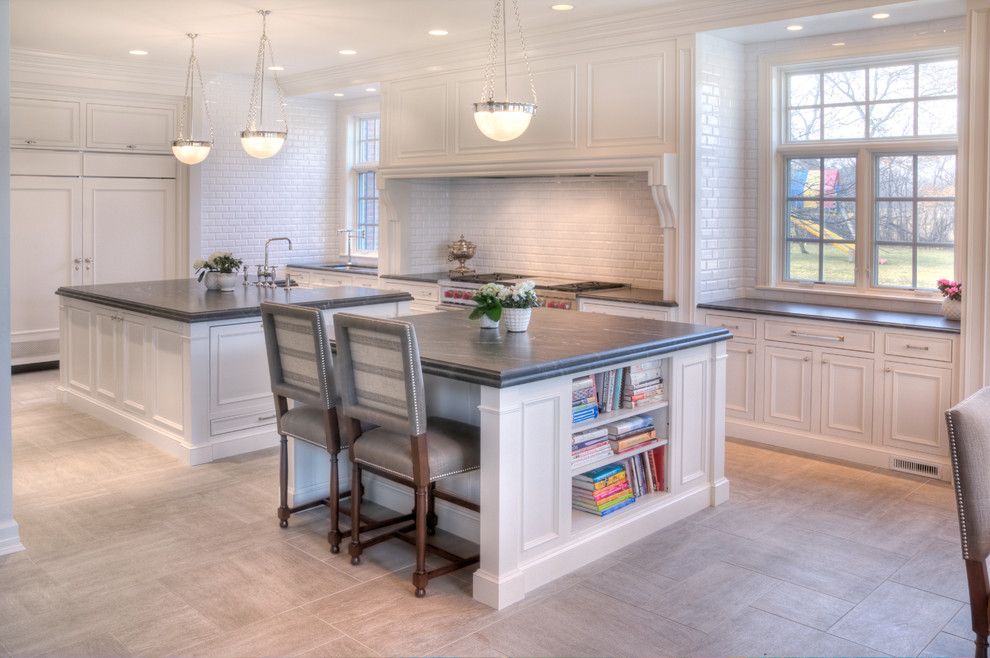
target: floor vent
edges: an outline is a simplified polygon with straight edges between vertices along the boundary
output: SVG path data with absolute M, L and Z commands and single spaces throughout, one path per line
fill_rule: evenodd
M 892 457 L 890 461 L 890 468 L 893 470 L 918 475 L 935 479 L 941 479 L 941 468 L 939 465 L 931 464 L 900 458 L 896 458 Z

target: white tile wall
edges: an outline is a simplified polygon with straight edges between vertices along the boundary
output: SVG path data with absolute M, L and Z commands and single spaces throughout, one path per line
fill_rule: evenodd
M 528 275 L 581 279 L 613 280 L 649 288 L 662 288 L 662 238 L 658 215 L 644 174 L 602 177 L 499 178 L 435 180 L 412 183 L 405 241 L 409 253 L 405 270 L 421 272 L 447 269 L 446 244 L 462 235 L 478 245 L 477 255 L 468 265 L 480 271 L 517 271 Z
M 744 45 L 709 34 L 698 34 L 696 44 L 696 216 L 698 235 L 698 302 L 716 301 L 745 295 L 745 290 L 755 284 L 757 255 L 755 131 L 747 128 L 747 70 Z
M 263 261 L 264 242 L 268 237 L 289 236 L 294 244 L 294 251 L 288 251 L 283 244 L 273 244 L 271 250 L 272 262 L 280 265 L 290 261 L 318 261 L 336 258 L 337 247 L 335 201 L 337 190 L 334 151 L 335 111 L 333 102 L 298 98 L 287 99 L 289 136 L 281 152 L 272 158 L 262 161 L 248 156 L 241 147 L 239 135 L 246 122 L 251 83 L 250 78 L 230 75 L 210 79 L 208 89 L 216 130 L 214 150 L 201 166 L 201 250 L 204 255 L 218 249 L 230 250 L 251 266 Z

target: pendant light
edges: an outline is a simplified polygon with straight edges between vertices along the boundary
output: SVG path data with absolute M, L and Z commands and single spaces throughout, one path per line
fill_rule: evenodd
M 495 0 L 495 4 L 491 27 L 488 62 L 484 70 L 485 76 L 482 101 L 474 104 L 474 117 L 479 130 L 487 137 L 493 140 L 502 142 L 516 139 L 526 131 L 537 108 L 537 97 L 534 80 L 528 57 L 528 51 L 522 28 L 518 0 L 512 0 L 516 24 L 529 80 L 532 102 L 513 101 L 509 99 L 508 84 L 507 24 L 505 0 Z M 495 101 L 495 75 L 499 36 L 502 42 L 505 100 Z
M 270 40 L 267 35 L 267 18 L 272 12 L 268 10 L 257 10 L 262 18 L 262 34 L 259 45 L 247 125 L 246 129 L 241 132 L 241 142 L 244 149 L 250 156 L 261 159 L 269 158 L 277 154 L 283 146 L 287 136 L 287 126 L 285 109 L 286 104 L 278 79 L 276 66 Z M 281 126 L 281 130 L 266 130 L 263 123 L 265 71 L 266 52 L 271 63 L 267 69 L 273 71 L 272 76 L 277 94 Z
M 191 40 L 191 52 L 187 72 L 184 95 L 184 101 L 179 111 L 176 133 L 176 138 L 172 143 L 172 152 L 179 161 L 188 165 L 195 165 L 206 159 L 209 154 L 214 141 L 215 131 L 205 93 L 205 89 L 198 59 L 195 53 L 195 40 L 199 34 L 187 33 L 187 37 Z M 188 128 L 189 138 L 186 137 L 186 122 L 187 110 L 191 113 L 192 107 L 194 79 L 198 77 L 203 110 L 209 127 L 209 141 L 192 139 L 192 116 L 189 116 Z

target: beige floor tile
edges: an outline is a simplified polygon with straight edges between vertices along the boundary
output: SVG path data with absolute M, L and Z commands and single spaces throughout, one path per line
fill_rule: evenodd
M 826 631 L 854 607 L 852 603 L 789 583 L 780 581 L 768 592 L 759 597 L 751 603 L 752 607 L 816 629 Z
M 905 503 L 924 506 L 953 515 L 957 515 L 957 509 L 955 495 L 952 486 L 947 483 L 932 481 L 915 490 L 905 499 Z
M 668 594 L 671 589 L 678 581 L 659 574 L 653 573 L 625 562 L 621 562 L 590 577 L 584 578 L 581 582 L 584 586 L 614 598 L 644 609 L 652 609 L 651 606 Z
M 298 655 L 302 658 L 345 658 L 354 657 L 375 656 L 379 655 L 366 646 L 351 638 L 346 636 L 342 636 L 302 653 Z
M 933 540 L 891 577 L 892 581 L 951 598 L 964 603 L 969 601 L 968 588 L 965 569 L 965 565 L 959 545 L 940 540 Z
M 683 522 L 635 543 L 621 559 L 644 572 L 661 575 L 676 580 L 681 580 L 711 565 L 719 563 L 728 556 L 734 554 L 752 542 L 746 539 L 701 525 Z
M 974 640 L 976 635 L 973 629 L 971 614 L 971 609 L 969 604 L 965 604 L 942 629 L 943 631 L 965 639 Z
M 915 655 L 924 650 L 961 606 L 958 602 L 934 594 L 888 581 L 879 587 L 830 629 L 830 633 L 893 655 Z
M 185 656 L 223 657 L 238 658 L 249 656 L 296 656 L 323 646 L 332 641 L 343 639 L 343 634 L 314 616 L 299 609 L 295 609 L 257 621 L 186 647 L 178 653 Z
M 4 626 L 47 613 L 56 606 L 65 595 L 64 590 L 40 567 L 31 559 L 27 551 L 0 557 L 0 634 L 2 640 Z
M 34 655 L 41 657 L 62 658 L 69 656 L 76 658 L 85 658 L 89 657 L 98 658 L 123 657 L 132 655 L 124 646 L 111 635 L 107 634 L 102 634 L 81 639 L 66 645 L 59 646 L 49 651 L 44 651 Z
M 967 657 L 973 655 L 974 649 L 974 644 L 973 640 L 962 639 L 957 636 L 942 632 L 938 634 L 932 641 L 919 655 L 923 657 Z
M 699 523 L 718 530 L 750 539 L 760 539 L 768 534 L 776 532 L 780 525 L 800 516 L 805 508 L 782 495 L 767 493 L 760 497 L 740 501 L 732 500 L 712 510 Z
M 508 658 L 507 654 L 503 653 L 493 648 L 489 641 L 482 637 L 480 633 L 475 633 L 466 637 L 440 648 L 435 654 L 439 656 L 457 656 L 463 658 Z

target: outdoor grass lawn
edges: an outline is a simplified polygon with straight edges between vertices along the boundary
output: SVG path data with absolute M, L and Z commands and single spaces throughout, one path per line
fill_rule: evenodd
M 879 249 L 881 262 L 879 266 L 879 281 L 880 285 L 910 288 L 912 283 L 911 247 L 892 247 L 884 246 Z M 918 288 L 935 289 L 937 280 L 941 278 L 953 278 L 953 252 L 951 248 L 920 247 L 918 255 Z M 806 243 L 807 254 L 802 253 L 799 244 L 792 242 L 790 250 L 790 280 L 818 280 L 818 246 L 813 243 Z M 826 245 L 824 257 L 825 281 L 835 283 L 854 283 L 854 265 L 850 255 L 831 245 Z

